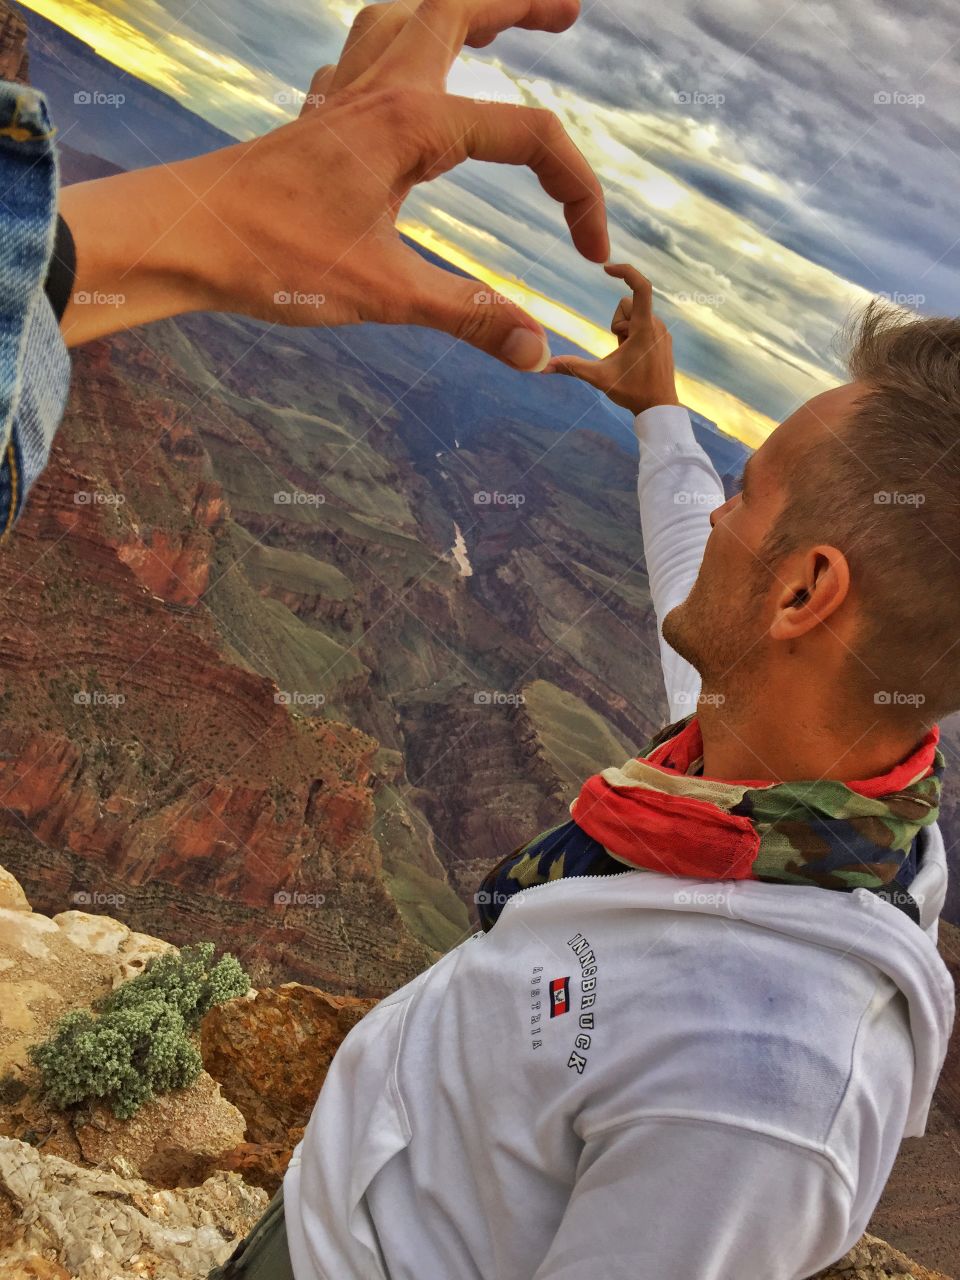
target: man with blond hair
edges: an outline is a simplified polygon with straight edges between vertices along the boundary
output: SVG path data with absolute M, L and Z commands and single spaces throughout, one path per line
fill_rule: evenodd
M 477 894 L 483 931 L 373 1010 L 342 1044 L 284 1182 L 286 1232 L 295 1280 L 349 1277 L 397 1280 L 626 1280 L 646 1274 L 696 1280 L 802 1280 L 844 1255 L 867 1227 L 904 1135 L 922 1135 L 953 1022 L 953 985 L 935 944 L 948 873 L 937 820 L 943 765 L 936 719 L 960 707 L 958 668 L 960 433 L 960 323 L 869 306 L 851 335 L 850 380 L 797 408 L 748 460 L 742 489 L 728 500 L 676 394 L 670 335 L 652 312 L 650 282 L 630 266 L 606 268 L 631 287 L 613 319 L 620 346 L 604 361 L 556 357 L 549 370 L 582 378 L 634 413 L 640 453 L 640 520 L 672 722 L 631 761 L 586 780 L 565 821 L 508 856 L 490 872 Z M 919 618 L 910 605 L 935 565 L 940 608 Z

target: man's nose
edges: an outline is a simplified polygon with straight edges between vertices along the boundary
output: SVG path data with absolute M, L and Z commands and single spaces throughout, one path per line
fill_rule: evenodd
M 739 494 L 734 494 L 725 502 L 710 512 L 710 520 L 711 528 L 714 528 L 719 517 L 727 511 L 739 498 Z

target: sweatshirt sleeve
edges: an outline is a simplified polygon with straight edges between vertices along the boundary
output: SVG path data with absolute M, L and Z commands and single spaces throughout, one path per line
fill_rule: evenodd
M 707 454 L 696 441 L 688 411 L 680 405 L 653 407 L 636 416 L 635 427 L 640 447 L 638 487 L 642 536 L 652 599 L 659 632 L 665 615 L 687 596 L 697 576 L 710 530 L 710 513 L 725 501 L 722 483 Z M 659 636 L 660 652 L 671 722 L 693 713 L 700 688 L 700 674 Z
M 791 1142 L 730 1124 L 667 1117 L 633 1121 L 587 1141 L 582 1153 L 577 1180 L 559 1230 L 533 1280 L 578 1280 L 599 1275 L 606 1280 L 635 1280 L 637 1275 L 695 1280 L 804 1280 L 842 1256 L 850 1247 L 851 1191 L 835 1166 L 821 1154 Z

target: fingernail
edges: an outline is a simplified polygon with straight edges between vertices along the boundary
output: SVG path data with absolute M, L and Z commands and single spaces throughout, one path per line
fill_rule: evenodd
M 524 371 L 539 372 L 543 370 L 550 358 L 550 351 L 548 343 L 542 336 L 527 328 L 515 328 L 508 335 L 501 349 L 501 354 L 504 359 L 515 367 Z

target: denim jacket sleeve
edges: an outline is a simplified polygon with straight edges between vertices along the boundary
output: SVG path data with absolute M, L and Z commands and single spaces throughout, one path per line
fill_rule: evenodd
M 47 463 L 53 437 L 64 410 L 69 385 L 70 361 L 55 314 L 43 288 L 55 238 L 58 182 L 58 164 L 47 106 L 43 95 L 26 85 L 0 81 L 0 447 L 0 535 L 7 533 L 21 510 L 27 493 Z

